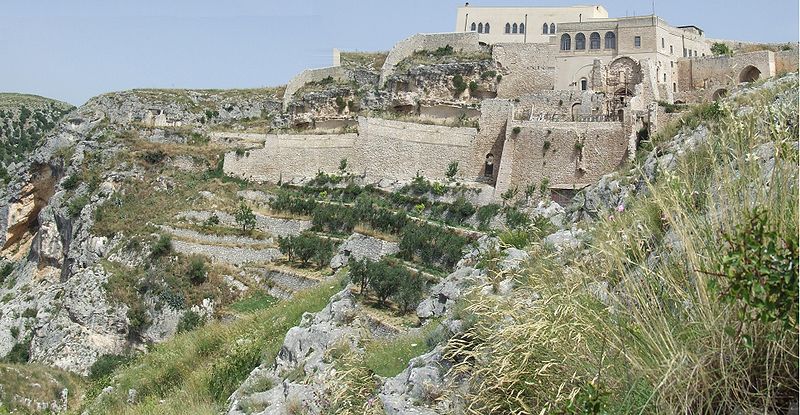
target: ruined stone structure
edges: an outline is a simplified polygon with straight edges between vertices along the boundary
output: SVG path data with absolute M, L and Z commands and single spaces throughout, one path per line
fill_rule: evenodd
M 263 147 L 227 153 L 224 165 L 226 173 L 260 181 L 294 181 L 337 170 L 341 159 L 347 159 L 350 172 L 363 176 L 367 182 L 406 181 L 420 174 L 432 179 L 442 179 L 450 161 L 459 162 L 459 180 L 492 186 L 495 199 L 508 190 L 533 185 L 549 187 L 553 194 L 566 198 L 616 168 L 635 153 L 641 130 L 656 130 L 671 118 L 658 103 L 689 102 L 717 99 L 738 84 L 772 76 L 780 70 L 797 70 L 797 55 L 764 51 L 712 57 L 711 44 L 701 29 L 694 26 L 672 26 L 655 15 L 611 18 L 601 5 L 552 8 L 500 8 L 464 6 L 457 10 L 457 27 L 454 33 L 416 34 L 396 44 L 379 65 L 341 66 L 341 51 L 334 50 L 334 67 L 304 71 L 288 83 L 283 99 L 285 115 L 272 125 L 313 130 L 301 133 L 263 134 Z

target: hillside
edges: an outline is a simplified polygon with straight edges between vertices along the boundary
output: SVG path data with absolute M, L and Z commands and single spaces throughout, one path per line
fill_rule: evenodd
M 32 241 L 46 280 L 68 269 L 71 277 L 50 286 L 25 278 L 22 261 L 7 275 L 5 293 L 28 292 L 8 299 L 2 322 L 20 324 L 19 338 L 28 339 L 32 359 L 88 374 L 86 397 L 70 406 L 91 413 L 424 413 L 530 413 L 538 411 L 580 413 L 781 411 L 796 403 L 797 381 L 796 288 L 797 231 L 797 75 L 791 75 L 740 90 L 722 103 L 695 106 L 644 144 L 636 161 L 579 193 L 571 207 L 531 203 L 473 206 L 468 188 L 420 179 L 393 193 L 363 185 L 348 167 L 301 184 L 260 185 L 223 176 L 217 165 L 226 146 L 175 129 L 168 141 L 152 140 L 151 130 L 110 123 L 86 127 L 94 139 L 57 159 L 65 171 L 47 208 L 55 224 L 71 222 L 75 233 L 63 259 L 51 248 L 57 239 Z M 771 248 L 760 285 L 746 278 L 746 240 Z M 79 345 L 76 323 L 92 329 L 104 342 L 69 350 L 51 347 L 58 336 L 75 336 L 58 347 Z M 105 320 L 80 320 L 89 309 L 107 309 Z M 393 287 L 389 274 L 421 284 Z M 84 295 L 100 286 L 104 295 Z M 773 279 L 796 278 L 784 286 Z M 60 297 L 51 308 L 44 299 Z M 318 248 L 305 252 L 305 241 Z
M 385 53 L 343 52 L 340 66 L 303 71 L 284 87 L 229 90 L 138 89 L 99 95 L 78 108 L 30 96 L 6 95 L 0 113 L 8 173 L 0 207 L 0 357 L 0 411 L 105 414 L 311 414 L 748 413 L 786 413 L 797 401 L 797 230 L 798 74 L 773 77 L 775 57 L 767 52 L 731 57 L 763 67 L 746 69 L 747 81 L 735 84 L 718 57 L 680 63 L 702 72 L 704 63 L 719 70 L 709 80 L 714 88 L 687 87 L 679 104 L 650 61 L 617 60 L 596 70 L 630 74 L 637 82 L 615 91 L 619 80 L 596 77 L 598 91 L 553 90 L 554 68 L 525 60 L 555 58 L 546 45 L 486 46 L 474 33 L 415 35 Z
M 66 103 L 38 96 L 12 93 L 0 93 L 0 178 L 7 179 L 8 164 L 21 161 L 40 144 L 45 134 L 54 128 L 64 115 L 75 107 Z

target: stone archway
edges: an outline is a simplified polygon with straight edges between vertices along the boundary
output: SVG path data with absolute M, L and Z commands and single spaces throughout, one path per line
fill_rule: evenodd
M 724 98 L 728 95 L 728 90 L 724 88 L 723 88 L 716 90 L 712 95 L 712 100 L 714 101 L 718 101 Z
M 750 83 L 756 81 L 760 78 L 761 72 L 759 69 L 751 65 L 746 66 L 740 73 L 739 78 L 739 83 Z
M 630 57 L 619 57 L 610 63 L 607 68 L 607 74 L 606 83 L 611 90 L 615 91 L 615 95 L 626 95 L 630 96 L 634 95 L 635 86 L 642 82 L 642 72 L 640 64 Z M 620 90 L 625 92 L 620 94 Z

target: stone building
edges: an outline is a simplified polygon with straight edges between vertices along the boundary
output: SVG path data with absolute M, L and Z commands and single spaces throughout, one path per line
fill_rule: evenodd
M 432 179 L 442 179 L 450 161 L 459 162 L 458 180 L 483 188 L 497 200 L 507 189 L 548 186 L 554 199 L 566 203 L 574 193 L 612 171 L 635 154 L 642 132 L 654 132 L 671 118 L 662 104 L 718 99 L 738 84 L 776 75 L 779 69 L 797 71 L 797 55 L 767 51 L 737 54 L 733 56 L 712 56 L 711 43 L 697 26 L 672 26 L 656 15 L 612 18 L 602 6 L 542 7 L 518 8 L 465 6 L 458 8 L 455 33 L 416 34 L 397 43 L 373 69 L 341 67 L 337 50 L 333 67 L 305 71 L 290 81 L 284 93 L 282 120 L 296 129 L 312 129 L 311 133 L 264 134 L 264 147 L 225 155 L 224 172 L 260 181 L 301 181 L 321 171 L 335 173 L 342 158 L 369 183 L 404 182 L 419 174 Z M 446 51 L 454 60 L 432 64 L 436 51 Z M 348 127 L 337 133 L 322 127 L 334 121 Z M 358 108 L 370 108 L 375 114 L 359 112 Z M 307 93 L 309 84 L 317 89 Z
M 488 44 L 503 43 L 549 43 L 557 31 L 560 24 L 566 22 L 573 22 L 594 19 L 608 18 L 608 11 L 601 5 L 580 5 L 564 7 L 480 7 L 470 6 L 468 2 L 464 7 L 458 7 L 455 32 L 474 32 L 478 33 L 480 41 Z

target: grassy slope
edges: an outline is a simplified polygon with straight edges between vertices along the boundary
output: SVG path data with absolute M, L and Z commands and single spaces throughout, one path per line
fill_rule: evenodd
M 774 90 L 758 91 L 735 100 L 754 109 L 745 115 L 735 115 L 735 103 L 726 103 L 705 144 L 680 158 L 676 171 L 648 185 L 649 195 L 639 197 L 622 212 L 601 219 L 592 233 L 589 251 L 563 262 L 542 247 L 535 248 L 532 257 L 538 259 L 520 278 L 522 287 L 510 301 L 480 298 L 467 308 L 480 317 L 467 336 L 450 341 L 450 355 L 465 362 L 455 369 L 471 375 L 469 399 L 473 413 L 530 413 L 562 411 L 569 413 L 696 413 L 774 410 L 776 405 L 785 405 L 784 394 L 797 397 L 797 332 L 773 323 L 739 323 L 737 307 L 720 301 L 720 293 L 707 287 L 719 278 L 699 270 L 718 270 L 724 254 L 722 233 L 743 222 L 753 207 L 765 207 L 770 220 L 778 224 L 781 238 L 788 241 L 798 230 L 797 156 L 789 143 L 796 141 L 797 98 L 780 112 L 773 105 L 775 96 L 785 90 L 797 90 L 796 80 Z M 770 141 L 777 143 L 776 167 L 763 185 L 762 170 L 753 156 L 755 147 Z M 605 303 L 591 292 L 609 283 Z M 530 307 L 530 296 L 534 291 L 543 297 L 536 307 Z
M 233 323 L 211 323 L 198 330 L 182 334 L 154 347 L 151 351 L 115 373 L 110 383 L 115 386 L 114 391 L 94 401 L 85 408 L 89 414 L 213 414 L 221 411 L 227 398 L 259 363 L 272 360 L 277 353 L 289 328 L 298 324 L 303 313 L 320 311 L 327 304 L 330 297 L 340 289 L 340 277 L 297 294 L 293 299 L 279 302 L 269 308 L 255 312 Z M 137 389 L 139 398 L 136 404 L 130 405 L 125 402 L 130 388 Z M 108 383 L 99 382 L 93 386 L 96 392 Z
M 0 363 L 0 413 L 8 413 L 12 411 L 27 413 L 33 409 L 30 405 L 22 401 L 28 398 L 36 402 L 45 403 L 55 402 L 60 405 L 62 401 L 62 391 L 67 388 L 68 392 L 69 407 L 74 407 L 79 405 L 81 397 L 87 386 L 86 381 L 79 376 L 50 367 L 37 364 L 16 364 Z

